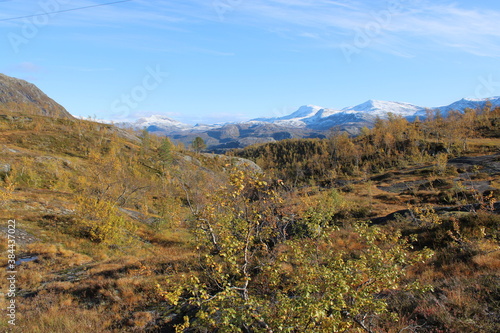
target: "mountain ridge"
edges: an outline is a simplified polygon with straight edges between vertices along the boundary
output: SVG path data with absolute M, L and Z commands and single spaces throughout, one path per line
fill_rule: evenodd
M 294 138 L 324 138 L 333 127 L 353 135 L 359 134 L 361 128 L 373 126 L 378 118 L 387 118 L 389 113 L 402 116 L 410 121 L 414 121 L 418 117 L 422 119 L 426 117 L 429 110 L 433 111 L 440 110 L 441 115 L 445 116 L 452 110 L 457 110 L 462 112 L 467 108 L 483 108 L 489 100 L 493 107 L 500 107 L 500 97 L 493 97 L 484 99 L 470 99 L 465 98 L 445 106 L 430 108 L 414 105 L 409 103 L 374 100 L 369 100 L 358 105 L 339 109 L 332 109 L 310 104 L 299 107 L 296 111 L 286 116 L 266 118 L 257 118 L 242 122 L 229 122 L 224 124 L 202 125 L 190 125 L 182 123 L 168 117 L 158 116 L 144 117 L 133 123 L 120 123 L 120 127 L 129 127 L 139 130 L 146 129 L 154 134 L 164 135 L 188 145 L 198 136 L 205 140 L 210 151 L 223 152 L 229 149 L 241 148 L 258 143 L 265 143 Z
M 66 109 L 49 97 L 35 85 L 24 80 L 8 76 L 0 73 L 0 111 L 5 112 L 22 112 L 32 114 L 52 117 L 73 119 L 74 118 Z
M 222 124 L 196 125 L 191 125 L 183 123 L 171 118 L 159 115 L 153 115 L 149 117 L 143 117 L 134 122 L 121 123 L 122 126 L 127 126 L 139 129 L 151 126 L 168 129 L 177 130 L 185 129 L 186 130 L 209 130 L 222 127 L 230 124 L 234 125 L 247 124 L 270 123 L 285 127 L 306 127 L 314 129 L 321 129 L 327 127 L 321 122 L 334 123 L 337 125 L 341 125 L 346 122 L 346 119 L 370 122 L 375 120 L 376 117 L 384 118 L 390 113 L 403 116 L 412 120 L 416 117 L 425 117 L 427 110 L 435 111 L 440 110 L 442 115 L 446 115 L 453 110 L 457 110 L 462 112 L 467 108 L 481 108 L 485 106 L 488 101 L 492 103 L 493 107 L 500 107 L 500 96 L 496 96 L 491 98 L 479 99 L 465 98 L 447 105 L 439 107 L 425 107 L 403 102 L 396 102 L 376 100 L 369 100 L 361 104 L 340 109 L 332 109 L 310 104 L 301 106 L 297 110 L 286 116 L 265 118 L 265 117 L 256 118 L 241 122 L 230 122 Z M 339 117 L 340 121 L 332 121 Z M 347 115 L 354 115 L 350 117 Z
M 115 124 L 120 128 L 132 128 L 138 130 L 145 129 L 155 134 L 168 136 L 185 144 L 190 144 L 198 136 L 205 140 L 210 151 L 223 152 L 228 149 L 241 148 L 258 143 L 264 143 L 295 138 L 323 138 L 327 136 L 330 129 L 335 128 L 353 135 L 359 134 L 363 127 L 370 127 L 374 125 L 378 118 L 387 118 L 390 113 L 404 117 L 410 121 L 414 121 L 417 117 L 425 118 L 429 112 L 439 110 L 441 115 L 445 116 L 453 110 L 457 110 L 462 112 L 468 108 L 475 109 L 483 109 L 488 101 L 495 107 L 500 107 L 500 96 L 482 99 L 464 98 L 445 106 L 430 108 L 407 103 L 376 100 L 369 100 L 363 103 L 341 109 L 333 109 L 311 104 L 302 106 L 295 111 L 288 115 L 269 118 L 257 118 L 241 122 L 230 122 L 223 124 L 206 124 L 189 125 L 163 115 L 156 115 L 141 118 L 133 122 L 124 122 Z M 0 112 L 32 114 L 60 118 L 73 118 L 72 115 L 33 84 L 23 80 L 0 74 Z

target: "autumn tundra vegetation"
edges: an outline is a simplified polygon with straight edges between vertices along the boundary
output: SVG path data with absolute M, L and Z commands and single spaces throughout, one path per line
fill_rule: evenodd
M 303 332 L 500 332 L 500 179 L 500 109 L 486 108 L 445 115 L 434 112 L 412 122 L 395 115 L 377 121 L 373 128 L 364 128 L 356 138 L 332 129 L 327 139 L 293 139 L 252 146 L 223 155 L 204 154 L 204 143 L 198 140 L 190 147 L 145 132 L 135 132 L 87 120 L 48 117 L 21 110 L 3 110 L 0 119 L 0 219 L 17 221 L 17 255 L 25 260 L 17 266 L 17 324 L 13 328 L 5 315 L 0 320 L 1 331 L 34 332 Z M 0 303 L 5 310 L 9 301 L 5 294 Z M 7 253 L 7 242 L 0 242 L 1 251 Z M 1 279 L 6 282 L 7 272 L 2 269 Z

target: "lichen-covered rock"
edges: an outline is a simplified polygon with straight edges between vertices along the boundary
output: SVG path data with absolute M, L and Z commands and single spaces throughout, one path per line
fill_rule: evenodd
M 6 175 L 11 172 L 11 165 L 9 164 L 1 163 L 0 161 L 0 175 Z

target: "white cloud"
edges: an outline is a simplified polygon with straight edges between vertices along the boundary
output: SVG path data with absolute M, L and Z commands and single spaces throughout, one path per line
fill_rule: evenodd
M 427 0 L 393 0 L 386 2 L 374 2 L 355 0 L 264 0 L 219 1 L 226 4 L 222 22 L 216 6 L 218 0 L 187 0 L 155 1 L 137 0 L 120 4 L 57 14 L 51 17 L 50 24 L 60 26 L 93 27 L 105 26 L 114 27 L 134 25 L 156 29 L 183 31 L 191 29 L 191 24 L 225 24 L 229 28 L 234 25 L 244 25 L 275 32 L 286 38 L 304 37 L 315 41 L 318 47 L 338 48 L 341 44 L 350 43 L 359 31 L 379 24 L 381 29 L 369 47 L 378 51 L 409 56 L 418 52 L 423 47 L 427 49 L 437 49 L 446 48 L 483 56 L 500 56 L 500 30 L 497 25 L 500 20 L 500 11 L 489 8 L 467 7 L 445 0 L 439 2 Z M 10 15 L 27 15 L 39 12 L 40 8 L 35 4 L 28 6 L 15 2 L 7 2 L 0 6 L 4 18 Z M 81 7 L 96 4 L 97 1 L 72 1 L 67 4 L 61 5 L 62 9 Z M 230 56 L 232 52 L 209 51 L 214 54 Z M 4 25 L 14 22 L 0 22 Z M 419 42 L 411 43 L 414 38 Z
M 317 40 L 321 39 L 320 35 L 316 33 L 302 32 L 304 33 L 299 33 L 299 37 L 301 37 L 313 39 Z
M 407 57 L 417 52 L 423 47 L 427 49 L 447 48 L 482 56 L 500 56 L 500 30 L 497 25 L 500 20 L 500 11 L 491 9 L 469 8 L 460 7 L 456 3 L 444 2 L 437 3 L 426 0 L 397 0 L 381 4 L 365 1 L 291 0 L 256 0 L 244 2 L 233 11 L 226 15 L 226 24 L 250 24 L 272 31 L 278 31 L 281 36 L 287 35 L 306 37 L 317 40 L 320 44 L 338 47 L 343 43 L 352 42 L 358 32 L 367 29 L 382 28 L 372 39 L 371 48 Z M 232 15 L 238 18 L 238 22 L 230 20 Z M 410 42 L 415 38 L 419 44 Z
M 445 5 L 434 5 L 430 4 L 417 14 L 405 17 L 404 22 L 397 22 L 395 33 L 424 37 L 436 47 L 442 46 L 481 56 L 491 56 L 496 57 L 500 56 L 500 30 L 496 27 L 500 19 L 500 11 L 480 9 L 470 9 L 460 8 L 453 4 Z

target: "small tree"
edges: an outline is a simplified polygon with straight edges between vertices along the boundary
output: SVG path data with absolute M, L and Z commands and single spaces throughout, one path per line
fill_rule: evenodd
M 200 137 L 196 137 L 192 143 L 192 148 L 198 153 L 199 153 L 207 147 L 205 141 Z
M 169 138 L 165 137 L 162 141 L 160 146 L 158 150 L 158 157 L 162 165 L 163 167 L 172 163 L 173 159 L 172 153 L 173 145 Z
M 361 223 L 354 224 L 351 236 L 356 243 L 355 248 L 349 251 L 338 241 L 347 231 L 322 223 L 332 218 L 330 212 L 308 212 L 311 224 L 325 225 L 311 237 L 287 237 L 288 224 L 292 221 L 288 216 L 283 197 L 261 176 L 234 170 L 230 176 L 230 184 L 207 195 L 208 204 L 199 211 L 193 210 L 194 219 L 191 228 L 199 256 L 199 272 L 184 277 L 180 283 L 168 280 L 168 290 L 164 291 L 159 285 L 159 292 L 180 314 L 186 314 L 184 324 L 176 326 L 178 332 L 373 332 L 379 318 L 392 318 L 385 298 L 380 296 L 389 291 L 407 287 L 411 290 L 423 287 L 405 285 L 406 268 L 429 258 L 432 254 L 429 250 L 411 251 L 411 244 L 398 232 L 385 232 L 380 228 Z
M 141 141 L 141 154 L 144 155 L 150 149 L 151 139 L 151 138 L 147 129 L 145 128 L 144 128 L 141 133 L 140 137 Z

